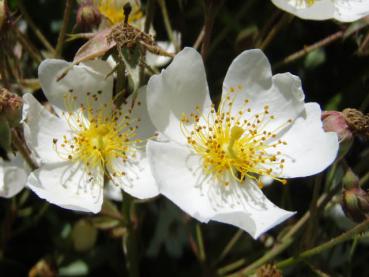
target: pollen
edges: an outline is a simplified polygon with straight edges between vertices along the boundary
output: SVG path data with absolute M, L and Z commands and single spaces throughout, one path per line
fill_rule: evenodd
M 181 131 L 187 137 L 187 142 L 193 149 L 198 154 L 202 157 L 202 167 L 205 174 L 212 177 L 225 186 L 229 185 L 231 178 L 241 184 L 248 178 L 253 180 L 262 187 L 261 176 L 268 176 L 286 185 L 286 181 L 280 177 L 283 171 L 286 158 L 283 154 L 283 151 L 275 151 L 283 148 L 288 142 L 278 138 L 278 134 L 293 123 L 290 119 L 278 124 L 274 123 L 278 118 L 276 115 L 272 115 L 268 104 L 254 112 L 252 102 L 249 98 L 238 102 L 235 108 L 235 101 L 241 89 L 236 89 L 233 87 L 225 92 L 225 96 L 216 110 L 213 105 L 207 114 L 201 114 L 197 107 L 194 112 L 189 115 L 183 114 L 181 118 Z
M 317 0 L 285 0 L 288 2 L 292 5 L 298 8 L 299 9 L 303 9 L 308 8 L 314 5 L 316 1 Z
M 64 103 L 66 110 L 63 114 L 71 130 L 70 134 L 65 134 L 62 139 L 52 139 L 53 148 L 62 159 L 74 162 L 81 162 L 84 166 L 87 174 L 92 175 L 96 169 L 102 169 L 105 173 L 105 177 L 121 177 L 125 175 L 120 166 L 129 162 L 136 154 L 136 150 L 142 141 L 136 138 L 136 131 L 138 127 L 138 119 L 134 119 L 130 116 L 131 110 L 125 113 L 118 109 L 112 109 L 114 104 L 102 105 L 102 107 L 94 108 L 91 103 L 99 100 L 100 93 L 92 94 L 90 92 L 86 93 L 86 104 L 77 104 L 75 96 L 71 91 L 64 96 Z

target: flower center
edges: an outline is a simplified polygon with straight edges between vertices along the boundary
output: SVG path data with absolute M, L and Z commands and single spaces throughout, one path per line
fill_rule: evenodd
M 187 138 L 188 143 L 202 158 L 203 169 L 205 173 L 215 178 L 224 185 L 228 185 L 231 177 L 241 184 L 247 177 L 256 180 L 262 187 L 261 176 L 268 176 L 285 184 L 286 180 L 279 178 L 284 167 L 285 160 L 282 153 L 275 149 L 287 144 L 287 142 L 277 138 L 278 133 L 292 123 L 292 119 L 272 129 L 268 128 L 271 123 L 276 120 L 275 116 L 270 114 L 269 106 L 265 105 L 260 112 L 253 112 L 249 107 L 249 100 L 244 100 L 243 104 L 239 111 L 233 112 L 234 101 L 236 98 L 236 88 L 231 88 L 227 95 L 216 110 L 214 104 L 207 115 L 201 113 L 199 107 L 192 113 L 188 116 L 184 114 L 181 119 L 181 128 L 183 133 Z M 193 127 L 188 127 L 191 122 Z M 241 85 L 237 88 L 241 90 Z
M 98 0 L 97 5 L 99 12 L 110 21 L 111 24 L 113 25 L 122 21 L 123 21 L 124 17 L 123 6 L 130 1 L 126 0 Z M 134 1 L 131 1 L 132 8 L 132 12 L 130 14 L 128 22 L 132 23 L 142 18 L 143 16 L 142 12 L 139 5 Z
M 71 93 L 67 93 L 64 99 L 66 110 L 63 114 L 71 130 L 70 134 L 64 135 L 62 141 L 53 138 L 53 145 L 55 150 L 62 159 L 75 162 L 78 161 L 83 163 L 88 173 L 92 175 L 93 170 L 97 168 L 103 169 L 107 177 L 115 176 L 124 176 L 126 174 L 118 164 L 125 164 L 136 157 L 136 150 L 141 141 L 136 138 L 136 133 L 137 125 L 140 120 L 131 118 L 131 110 L 126 114 L 119 110 L 112 110 L 113 103 L 105 104 L 100 107 L 93 109 L 90 101 L 99 102 L 98 94 L 92 95 L 87 92 L 87 105 L 81 104 L 76 110 L 76 97 Z

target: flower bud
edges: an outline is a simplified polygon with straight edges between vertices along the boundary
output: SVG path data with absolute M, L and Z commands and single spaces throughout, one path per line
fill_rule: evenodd
M 347 190 L 351 189 L 352 188 L 359 188 L 359 179 L 357 175 L 350 169 L 352 168 L 348 168 L 345 174 L 342 179 L 343 188 Z
M 352 133 L 350 129 L 342 112 L 334 111 L 325 111 L 322 113 L 323 127 L 326 132 L 336 132 L 340 141 L 346 140 L 350 140 L 352 137 Z
M 354 187 L 343 191 L 342 206 L 343 209 L 347 217 L 348 217 L 357 222 L 360 222 L 367 218 L 367 217 L 369 210 L 369 196 L 367 192 L 359 187 Z
M 21 113 L 23 101 L 22 98 L 15 94 L 10 92 L 6 89 L 4 88 L 0 88 L 0 118 L 5 120 L 8 121 L 10 127 L 15 127 L 19 122 L 21 118 Z
M 77 26 L 79 26 L 83 29 L 91 29 L 91 28 L 99 25 L 101 21 L 101 15 L 96 7 L 97 6 L 94 6 L 92 2 L 87 0 L 82 3 L 79 8 L 77 12 Z

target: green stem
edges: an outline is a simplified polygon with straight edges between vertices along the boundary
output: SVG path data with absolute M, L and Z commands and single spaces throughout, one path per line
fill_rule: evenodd
M 134 217 L 134 205 L 132 196 L 131 196 L 123 191 L 122 211 L 123 217 L 124 215 L 125 226 L 127 230 L 127 234 L 123 238 L 123 250 L 125 254 L 126 260 L 126 264 L 130 277 L 139 277 L 139 262 L 137 244 L 137 238 L 135 224 L 133 219 Z
M 369 219 L 366 219 L 365 221 L 357 225 L 353 228 L 346 232 L 322 244 L 311 249 L 305 251 L 298 255 L 294 257 L 289 258 L 280 262 L 275 265 L 281 269 L 290 266 L 299 262 L 307 258 L 321 253 L 339 244 L 352 239 L 358 234 L 366 230 L 369 226 Z
M 198 222 L 196 225 L 196 233 L 197 243 L 199 251 L 199 255 L 198 255 L 200 262 L 204 263 L 206 259 L 205 249 L 204 246 L 203 237 L 201 229 L 201 226 Z
M 225 247 L 217 260 L 216 264 L 217 263 L 223 260 L 228 254 L 232 249 L 237 242 L 241 237 L 244 232 L 243 230 L 239 229 L 233 236 L 230 241 L 229 241 Z
M 63 22 L 59 35 L 57 42 L 56 48 L 54 56 L 55 58 L 59 58 L 61 56 L 64 44 L 66 34 L 66 30 L 67 30 L 71 14 L 73 0 L 66 0 L 66 3 L 64 11 Z

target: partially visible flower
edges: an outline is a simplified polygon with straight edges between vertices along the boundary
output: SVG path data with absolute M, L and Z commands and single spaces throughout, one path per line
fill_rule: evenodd
M 368 15 L 369 15 L 369 0 L 272 0 L 273 3 L 278 7 L 283 10 L 293 14 L 303 19 L 318 20 L 336 19 L 336 20 L 344 22 L 351 22 L 359 19 Z
M 4 160 L 0 158 L 0 197 L 10 198 L 19 193 L 24 187 L 26 183 L 27 177 L 27 169 L 22 158 L 18 155 L 13 156 L 15 155 L 9 154 L 9 161 Z
M 112 96 L 113 84 L 113 79 L 110 74 L 112 69 L 105 61 L 97 60 L 76 65 L 60 60 L 46 60 L 39 66 L 39 77 L 43 91 L 51 104 L 56 115 L 52 114 L 45 108 L 30 94 L 24 95 L 24 107 L 23 111 L 24 131 L 27 144 L 33 153 L 37 156 L 40 168 L 32 173 L 28 180 L 28 185 L 36 194 L 50 202 L 65 208 L 82 211 L 99 212 L 102 206 L 104 182 L 109 181 L 133 196 L 141 199 L 156 196 L 158 192 L 148 164 L 145 152 L 145 143 L 143 139 L 152 136 L 154 130 L 145 111 L 145 87 L 138 92 L 136 99 L 132 96 L 119 108 L 115 107 Z
M 192 48 L 185 48 L 161 74 L 151 77 L 148 84 L 148 110 L 153 124 L 171 141 L 167 142 L 148 141 L 148 155 L 154 176 L 158 183 L 160 192 L 193 217 L 202 222 L 213 220 L 234 225 L 246 231 L 255 238 L 269 229 L 295 214 L 277 207 L 266 198 L 261 190 L 263 175 L 285 184 L 287 178 L 307 176 L 321 172 L 334 161 L 338 148 L 337 134 L 324 132 L 320 118 L 322 113 L 317 103 L 304 103 L 304 96 L 299 78 L 288 73 L 272 75 L 270 65 L 264 54 L 259 50 L 245 51 L 236 58 L 231 65 L 224 80 L 222 98 L 218 108 L 210 101 L 204 66 L 200 55 Z
M 79 26 L 83 29 L 91 29 L 92 27 L 96 27 L 100 24 L 101 20 L 101 15 L 98 10 L 96 6 L 94 5 L 93 4 L 92 0 L 85 0 L 79 7 L 77 13 L 77 17 L 76 22 L 77 26 Z
M 128 3 L 130 3 L 132 10 L 129 16 L 128 22 L 136 27 L 143 27 L 142 24 L 144 24 L 143 15 L 141 8 L 141 4 L 140 0 L 94 0 L 94 2 L 99 11 L 106 19 L 112 25 L 116 24 L 124 20 L 124 14 L 123 7 Z

